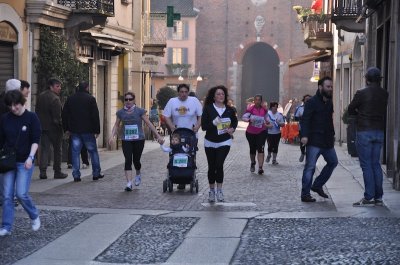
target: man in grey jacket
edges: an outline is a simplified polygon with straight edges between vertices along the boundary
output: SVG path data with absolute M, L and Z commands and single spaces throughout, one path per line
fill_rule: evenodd
M 63 135 L 63 131 L 61 115 L 62 106 L 61 101 L 59 96 L 61 91 L 61 81 L 55 78 L 51 78 L 48 82 L 48 89 L 40 94 L 37 100 L 36 111 L 42 126 L 42 133 L 40 143 L 40 159 L 39 163 L 40 175 L 40 179 L 47 179 L 47 175 L 46 172 L 48 164 L 48 159 L 51 145 L 53 146 L 54 158 L 53 166 L 55 179 L 62 179 L 69 176 L 61 171 L 61 162 L 62 152 L 61 147 Z

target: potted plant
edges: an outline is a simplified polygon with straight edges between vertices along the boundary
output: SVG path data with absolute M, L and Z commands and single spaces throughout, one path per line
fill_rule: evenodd
M 305 8 L 301 6 L 297 5 L 298 6 L 293 6 L 293 10 L 295 10 L 297 14 L 297 18 L 300 23 L 302 23 L 306 22 L 309 15 L 313 14 L 313 11 L 309 8 Z

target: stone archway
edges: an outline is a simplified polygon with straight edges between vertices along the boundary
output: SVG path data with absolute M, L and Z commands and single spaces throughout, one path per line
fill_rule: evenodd
M 271 101 L 279 101 L 279 84 L 280 80 L 279 57 L 275 49 L 266 43 L 259 42 L 250 46 L 245 52 L 242 58 L 241 67 L 241 102 L 243 102 L 247 99 L 257 94 L 263 95 L 264 100 Z

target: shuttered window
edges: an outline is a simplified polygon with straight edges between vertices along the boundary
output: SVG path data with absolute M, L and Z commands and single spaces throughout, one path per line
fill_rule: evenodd
M 14 78 L 14 55 L 13 44 L 10 43 L 0 42 L 0 91 L 4 91 L 5 87 L 5 83 L 8 79 L 13 78 Z

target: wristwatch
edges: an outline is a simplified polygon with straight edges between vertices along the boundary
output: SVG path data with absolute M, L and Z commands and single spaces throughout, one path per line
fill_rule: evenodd
M 33 163 L 35 159 L 35 157 L 31 155 L 27 156 L 32 160 Z

